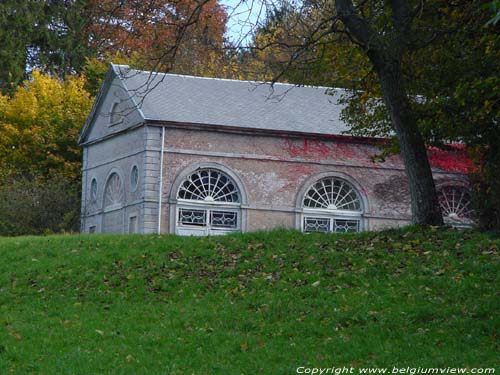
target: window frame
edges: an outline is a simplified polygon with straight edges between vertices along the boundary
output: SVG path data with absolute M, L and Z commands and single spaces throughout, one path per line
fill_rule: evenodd
M 116 101 L 111 104 L 111 108 L 109 114 L 109 125 L 110 127 L 123 123 L 125 115 L 120 111 L 122 110 L 117 110 L 119 106 L 120 102 Z
M 444 223 L 458 229 L 468 229 L 473 227 L 475 223 L 474 216 L 474 211 L 472 208 L 472 193 L 469 186 L 466 185 L 459 182 L 450 181 L 450 182 L 442 184 L 436 189 L 440 208 Z M 467 193 L 469 197 L 468 203 L 468 210 L 471 214 L 470 217 L 466 217 L 454 219 L 448 215 L 445 216 L 445 211 L 444 207 L 441 202 L 441 197 L 446 189 L 458 189 L 463 189 L 465 193 Z M 461 203 L 461 197 L 458 203 Z M 457 207 L 452 207 L 455 209 Z
M 357 221 L 357 232 L 365 231 L 366 223 L 365 217 L 366 211 L 366 203 L 358 185 L 345 176 L 340 176 L 336 173 L 324 173 L 307 180 L 300 192 L 298 204 L 298 227 L 302 233 L 308 233 L 316 232 L 323 233 L 354 233 L 342 231 L 340 232 L 335 231 L 335 221 L 340 220 Z M 347 210 L 327 208 L 308 207 L 304 206 L 306 198 L 313 187 L 318 183 L 327 179 L 339 180 L 345 184 L 356 194 L 359 205 L 359 210 Z M 305 222 L 307 218 L 329 219 L 329 229 L 327 232 L 315 231 L 306 231 Z
M 209 235 L 231 233 L 236 233 L 241 231 L 241 223 L 242 219 L 241 214 L 241 210 L 239 204 L 214 204 L 214 202 L 207 202 L 202 204 L 184 200 L 185 201 L 179 201 L 176 206 L 175 215 L 175 228 L 181 230 L 192 230 L 193 232 L 204 231 L 205 235 Z M 216 211 L 236 213 L 236 225 L 234 228 L 214 226 L 212 222 L 212 213 Z M 202 225 L 190 224 L 182 223 L 180 219 L 180 214 L 181 210 L 203 211 L 205 214 L 205 223 Z
M 209 168 L 200 168 L 193 171 L 185 176 L 177 188 L 176 197 L 177 200 L 183 202 L 195 202 L 203 204 L 230 204 L 241 205 L 242 196 L 240 187 L 232 177 L 220 169 L 208 167 Z M 225 177 L 226 183 L 222 186 L 225 187 L 229 184 L 233 185 L 233 190 L 226 193 L 221 197 L 223 197 L 236 195 L 237 200 L 217 200 L 213 199 L 212 195 L 215 191 L 218 195 L 222 190 L 218 183 L 220 180 L 220 176 Z M 209 171 L 208 189 L 215 187 L 219 189 L 210 191 L 205 188 L 208 184 L 196 185 L 192 176 L 197 175 L 196 181 L 200 181 L 200 174 L 205 171 Z M 205 195 L 205 199 L 189 199 L 180 197 L 182 191 L 184 195 L 189 194 L 192 196 L 201 196 Z M 210 179 L 214 171 L 220 175 L 217 179 L 215 185 L 210 185 Z M 197 191 L 190 191 L 192 185 Z M 184 183 L 189 182 L 191 185 L 186 187 Z M 206 194 L 209 191 L 211 194 Z
M 239 232 L 245 232 L 247 229 L 247 215 L 248 203 L 247 192 L 244 184 L 240 177 L 224 164 L 208 161 L 194 163 L 187 166 L 178 172 L 174 180 L 170 189 L 169 197 L 168 224 L 169 232 L 181 235 L 204 235 L 221 234 Z M 233 182 L 238 194 L 238 202 L 230 202 L 207 200 L 193 200 L 180 198 L 179 191 L 190 176 L 203 169 L 209 169 L 217 171 L 219 173 L 224 174 Z M 214 228 L 210 233 L 206 230 L 199 233 L 185 232 L 186 226 L 177 226 L 178 216 L 178 208 L 211 209 L 217 211 L 217 210 L 228 211 L 236 210 L 238 213 L 238 227 L 232 231 L 226 231 Z
M 133 164 L 130 170 L 129 183 L 130 187 L 130 191 L 133 192 L 137 191 L 139 184 L 140 177 L 140 173 L 139 168 L 137 164 Z M 135 182 L 134 183 L 132 179 L 134 175 L 134 170 L 137 171 L 137 177 Z
M 362 218 L 359 216 L 350 216 L 328 215 L 323 213 L 315 215 L 317 214 L 304 213 L 301 217 L 301 231 L 304 233 L 353 233 L 362 231 Z M 310 218 L 311 219 L 325 219 L 329 220 L 329 226 L 328 231 L 322 232 L 324 231 L 305 231 L 305 221 Z M 357 231 L 334 231 L 335 222 L 338 220 L 353 221 L 357 222 Z
M 172 218 L 176 234 L 197 235 L 215 235 L 241 232 L 243 220 L 241 207 L 243 198 L 240 185 L 232 175 L 219 168 L 211 166 L 205 167 L 192 170 L 180 180 L 175 193 L 175 216 Z M 217 196 L 221 191 L 218 183 L 220 176 L 214 177 L 214 172 L 223 176 L 227 180 L 225 184 L 230 183 L 234 188 L 230 191 L 232 201 L 218 200 L 214 200 L 213 195 Z M 205 222 L 202 224 L 190 224 L 182 221 L 180 217 L 182 210 L 187 210 L 200 211 L 204 212 Z M 234 227 L 219 225 L 213 223 L 213 212 L 225 212 L 234 214 L 236 223 Z M 210 171 L 209 178 L 216 178 L 217 184 L 205 184 L 199 175 L 204 171 Z M 192 189 L 196 194 L 188 194 L 188 196 L 195 197 L 205 195 L 205 199 L 193 199 L 181 198 L 180 196 L 190 192 Z M 203 185 L 185 186 L 186 181 L 192 184 L 203 183 Z
M 89 203 L 93 205 L 94 205 L 97 203 L 98 197 L 98 184 L 97 179 L 96 177 L 92 177 L 89 188 Z M 95 186 L 95 190 L 94 188 Z
M 121 174 L 117 170 L 113 169 L 108 175 L 106 179 L 106 182 L 104 186 L 102 201 L 102 208 L 104 213 L 114 211 L 123 208 L 125 201 L 125 191 L 124 180 Z M 121 200 L 118 202 L 108 205 L 106 205 L 107 197 L 107 189 L 111 179 L 115 174 L 120 182 Z

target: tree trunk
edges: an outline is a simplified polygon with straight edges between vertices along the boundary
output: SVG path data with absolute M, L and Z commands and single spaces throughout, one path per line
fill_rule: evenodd
M 378 74 L 382 90 L 383 97 L 390 114 L 392 124 L 397 136 L 403 157 L 411 195 L 412 215 L 413 223 L 423 225 L 442 225 L 443 221 L 425 145 L 415 119 L 408 99 L 401 68 L 402 56 L 408 42 L 411 29 L 411 24 L 415 10 L 411 8 L 408 0 L 392 0 L 388 2 L 391 8 L 393 31 L 384 30 L 377 32 L 367 20 L 358 14 L 352 0 L 335 0 L 336 8 L 339 17 L 358 44 L 362 46 Z
M 427 225 L 443 225 L 442 215 L 437 197 L 435 186 L 423 138 L 417 126 L 407 95 L 401 70 L 401 63 L 398 59 L 391 58 L 376 50 L 370 50 L 368 55 L 378 74 L 385 103 L 389 111 L 392 123 L 398 139 L 404 161 L 411 196 L 412 220 L 414 224 Z

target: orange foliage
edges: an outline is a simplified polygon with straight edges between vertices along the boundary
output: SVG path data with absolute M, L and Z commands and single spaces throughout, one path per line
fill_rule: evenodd
M 91 21 L 88 27 L 88 31 L 91 36 L 91 42 L 102 54 L 121 54 L 127 56 L 135 54 L 143 57 L 142 68 L 167 71 L 174 70 L 189 73 L 199 65 L 208 65 L 213 58 L 214 53 L 222 54 L 227 15 L 225 11 L 216 0 L 151 0 L 147 1 L 91 0 L 89 10 Z

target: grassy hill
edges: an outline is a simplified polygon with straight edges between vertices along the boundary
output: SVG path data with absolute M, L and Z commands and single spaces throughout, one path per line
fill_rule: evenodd
M 184 238 L 173 236 L 106 235 L 0 238 L 0 374 L 295 374 L 298 366 L 329 367 L 352 366 L 357 368 L 370 366 L 389 367 L 493 367 L 500 371 L 500 351 L 499 238 L 470 231 L 411 229 L 350 235 L 305 235 L 289 230 L 211 238 Z

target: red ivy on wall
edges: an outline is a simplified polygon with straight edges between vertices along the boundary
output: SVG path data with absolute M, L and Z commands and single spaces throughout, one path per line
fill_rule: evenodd
M 473 166 L 472 160 L 469 157 L 466 149 L 464 145 L 452 145 L 444 149 L 433 147 L 428 147 L 428 155 L 431 166 L 446 171 L 463 173 L 467 173 L 471 171 Z

